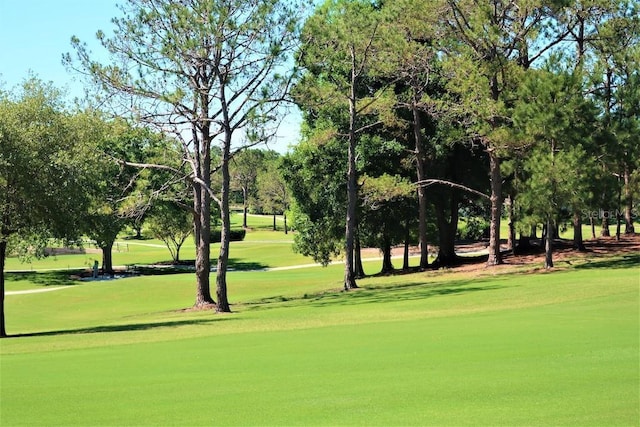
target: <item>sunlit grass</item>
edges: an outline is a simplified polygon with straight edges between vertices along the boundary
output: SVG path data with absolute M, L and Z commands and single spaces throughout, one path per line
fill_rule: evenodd
M 638 311 L 639 275 L 637 255 L 586 261 L 575 268 L 543 274 L 505 274 L 438 272 L 368 278 L 360 281 L 361 290 L 340 292 L 341 266 L 260 272 L 233 272 L 228 275 L 234 313 L 225 315 L 180 310 L 193 304 L 194 286 L 192 274 L 141 277 L 73 286 L 50 293 L 7 296 L 8 332 L 27 336 L 0 341 L 1 407 L 2 425 L 443 425 L 638 425 L 639 348 Z

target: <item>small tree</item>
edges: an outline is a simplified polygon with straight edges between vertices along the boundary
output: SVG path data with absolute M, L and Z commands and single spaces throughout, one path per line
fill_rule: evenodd
M 180 261 L 180 249 L 188 237 L 193 233 L 192 218 L 192 213 L 176 203 L 171 201 L 158 201 L 153 207 L 147 220 L 149 230 L 153 236 L 163 241 L 169 250 L 173 261 L 177 265 Z
M 288 234 L 287 217 L 287 210 L 289 209 L 290 199 L 288 188 L 283 176 L 283 173 L 279 166 L 280 160 L 275 160 L 267 163 L 266 168 L 258 175 L 257 179 L 258 197 L 263 211 L 273 214 L 273 230 L 276 231 L 276 214 L 282 214 L 284 221 L 284 233 Z
M 241 189 L 243 202 L 243 228 L 247 229 L 247 216 L 251 197 L 255 196 L 257 188 L 257 178 L 260 172 L 264 168 L 265 156 L 265 151 L 256 149 L 248 149 L 236 154 L 231 161 L 230 173 L 231 177 L 231 188 Z

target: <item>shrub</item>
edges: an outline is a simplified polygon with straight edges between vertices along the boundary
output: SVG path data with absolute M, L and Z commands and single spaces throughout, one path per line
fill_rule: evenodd
M 246 233 L 246 229 L 230 229 L 230 241 L 243 241 L 245 237 Z M 216 230 L 211 232 L 211 243 L 219 243 L 221 240 L 221 230 Z

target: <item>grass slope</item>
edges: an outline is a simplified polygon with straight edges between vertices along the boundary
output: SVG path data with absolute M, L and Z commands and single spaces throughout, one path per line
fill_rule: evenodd
M 626 256 L 548 274 L 516 274 L 474 277 L 459 273 L 426 273 L 361 280 L 362 289 L 348 293 L 326 290 L 339 288 L 340 266 L 283 271 L 231 273 L 229 277 L 234 313 L 229 315 L 177 310 L 192 304 L 193 275 L 143 277 L 68 287 L 58 292 L 7 296 L 8 332 L 30 335 L 0 341 L 0 425 L 587 425 L 637 425 L 639 421 L 639 274 L 636 257 Z

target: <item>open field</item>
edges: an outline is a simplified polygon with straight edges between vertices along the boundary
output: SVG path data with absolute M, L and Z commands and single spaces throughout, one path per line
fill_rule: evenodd
M 219 315 L 206 311 L 182 310 L 193 304 L 194 286 L 192 274 L 133 277 L 110 281 L 55 283 L 62 291 L 6 296 L 7 332 L 19 336 L 0 341 L 0 425 L 519 425 L 634 426 L 640 424 L 639 324 L 640 254 L 631 252 L 615 256 L 595 254 L 559 262 L 560 268 L 550 273 L 531 273 L 536 266 L 511 265 L 499 270 L 458 269 L 361 279 L 361 289 L 347 293 L 339 291 L 343 266 L 315 267 L 288 270 L 231 272 L 228 278 L 233 314 Z M 44 283 L 65 275 L 40 273 L 7 281 L 8 291 L 51 288 Z M 380 264 L 376 261 L 364 267 L 374 271 Z

